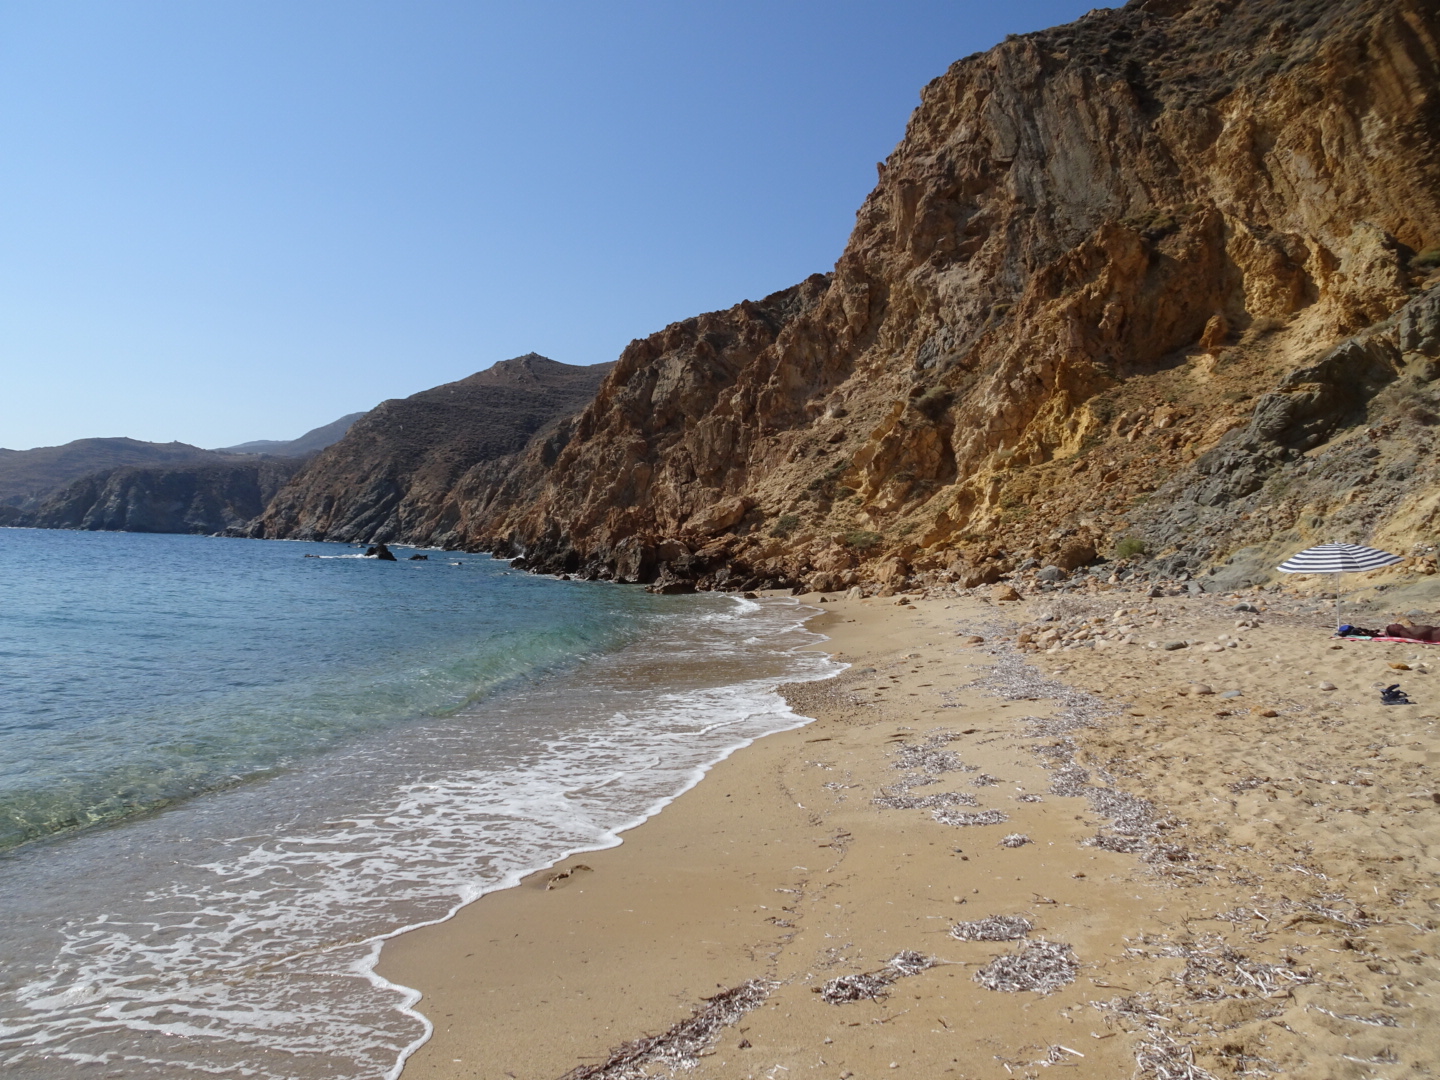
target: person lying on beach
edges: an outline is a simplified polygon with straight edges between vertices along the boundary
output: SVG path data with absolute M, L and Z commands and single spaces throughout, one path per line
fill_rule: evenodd
M 1402 638 L 1426 642 L 1440 642 L 1440 627 L 1425 625 L 1417 625 L 1405 623 L 1391 623 L 1385 629 L 1385 635 L 1389 637 Z

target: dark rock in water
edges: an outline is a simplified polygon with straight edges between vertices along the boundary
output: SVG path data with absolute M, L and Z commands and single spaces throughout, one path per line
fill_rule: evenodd
M 528 560 L 523 556 L 519 556 L 511 560 L 509 565 L 514 569 L 525 569 L 528 565 Z
M 424 554 L 415 554 L 409 557 L 409 561 L 428 561 L 428 555 Z
M 657 583 L 647 587 L 647 591 L 660 595 L 671 595 L 690 594 L 696 591 L 693 582 L 676 580 L 662 583 Z
M 369 546 L 365 553 L 365 557 L 370 558 L 374 558 L 383 561 L 398 561 L 395 555 L 389 551 L 388 547 L 383 543 Z

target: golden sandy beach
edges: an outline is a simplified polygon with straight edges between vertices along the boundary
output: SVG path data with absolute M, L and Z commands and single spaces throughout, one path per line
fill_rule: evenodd
M 1440 797 L 1435 778 L 1440 681 L 1427 646 L 1330 640 L 1326 611 L 1272 594 L 1152 598 L 1120 592 L 1007 602 L 951 597 L 832 600 L 810 625 L 831 639 L 821 647 L 852 665 L 838 680 L 783 688 L 796 709 L 816 721 L 742 749 L 615 849 L 581 856 L 471 905 L 451 921 L 388 943 L 380 973 L 419 990 L 436 1034 L 406 1065 L 405 1079 L 674 1076 L 705 1078 L 1038 1077 L 1055 1067 L 1074 1077 L 1295 1075 L 1311 1078 L 1431 1076 L 1440 1063 L 1435 944 Z M 1376 686 L 1399 681 L 1417 704 L 1382 707 Z

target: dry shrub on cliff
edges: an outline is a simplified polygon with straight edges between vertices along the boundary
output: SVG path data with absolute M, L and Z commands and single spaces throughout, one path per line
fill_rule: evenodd
M 778 518 L 771 527 L 769 535 L 776 538 L 788 538 L 798 527 L 801 519 L 795 514 L 785 514 Z
M 879 546 L 883 538 L 876 532 L 865 530 L 854 530 L 846 533 L 844 538 L 846 546 L 859 551 L 868 551 Z

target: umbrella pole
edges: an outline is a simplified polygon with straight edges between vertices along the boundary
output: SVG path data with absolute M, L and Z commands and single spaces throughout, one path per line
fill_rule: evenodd
M 1341 621 L 1341 602 L 1338 584 L 1339 573 L 1336 573 L 1333 577 L 1335 584 L 1336 606 L 1336 624 L 1337 634 L 1342 624 Z

